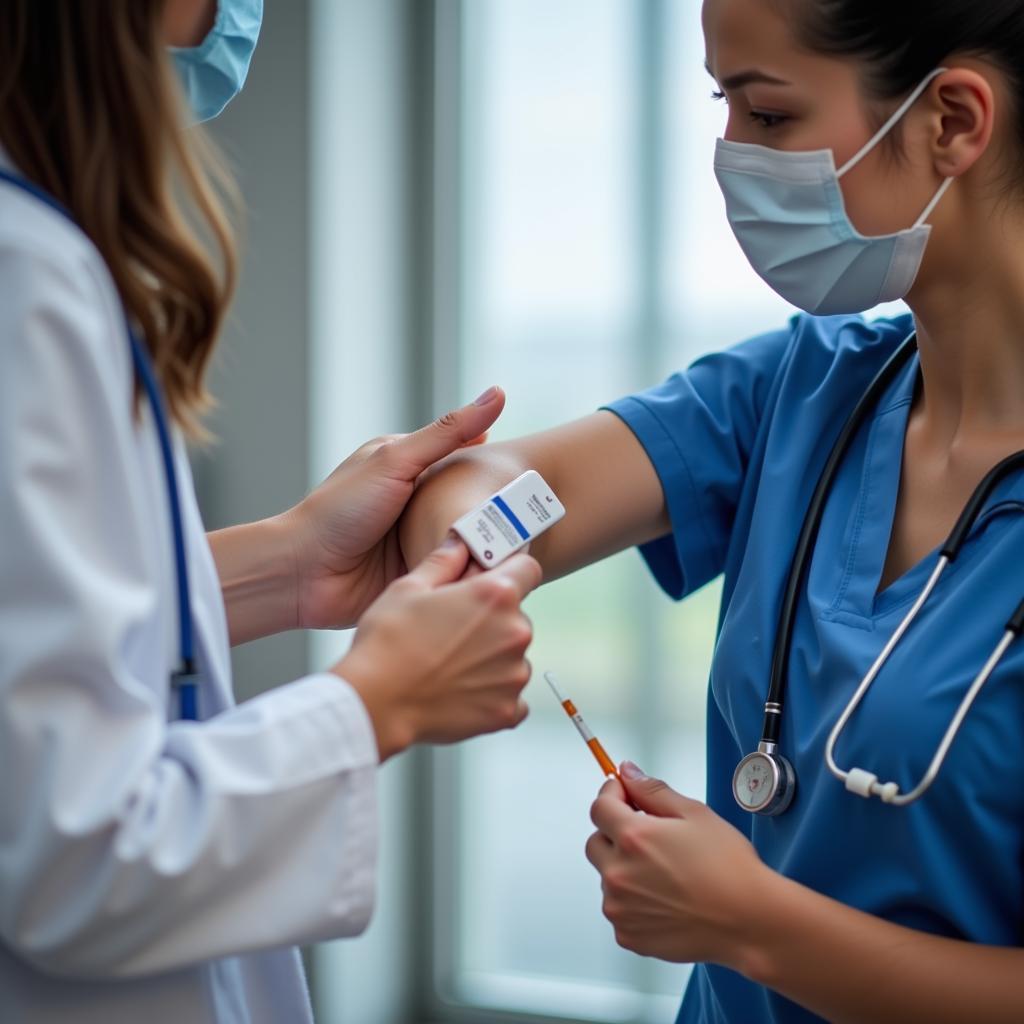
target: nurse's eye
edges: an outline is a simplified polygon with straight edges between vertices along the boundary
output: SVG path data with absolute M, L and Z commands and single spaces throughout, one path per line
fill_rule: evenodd
M 749 115 L 749 119 L 768 131 L 780 127 L 789 120 L 788 116 L 756 111 L 750 111 Z
M 726 94 L 722 91 L 717 89 L 712 91 L 710 95 L 713 101 L 726 101 Z

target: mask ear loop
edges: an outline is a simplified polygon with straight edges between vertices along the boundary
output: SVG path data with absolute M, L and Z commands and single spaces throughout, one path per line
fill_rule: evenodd
M 931 72 L 915 89 L 894 113 L 861 149 L 837 171 L 837 176 L 841 178 L 863 160 L 893 128 L 900 121 L 933 81 L 949 69 L 941 67 Z
M 914 228 L 918 228 L 926 222 L 951 185 L 956 180 L 952 176 L 946 178 L 919 218 L 914 224 Z
M 864 159 L 907 113 L 934 80 L 949 69 L 941 67 L 931 72 L 915 89 L 885 123 L 860 150 L 837 171 L 837 178 L 841 178 Z M 913 226 L 912 231 L 925 223 L 954 181 L 954 177 L 950 176 L 946 178 Z

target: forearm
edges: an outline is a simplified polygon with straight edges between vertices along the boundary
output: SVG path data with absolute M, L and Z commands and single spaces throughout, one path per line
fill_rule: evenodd
M 457 518 L 527 469 L 538 470 L 566 507 L 566 518 L 531 544 L 530 553 L 543 565 L 546 580 L 557 578 L 623 549 L 663 536 L 670 528 L 662 487 L 646 453 L 628 427 L 612 413 L 602 412 L 531 437 L 459 451 L 425 476 L 402 518 L 401 537 L 406 563 L 413 566 L 435 546 Z
M 228 528 L 208 534 L 222 589 L 231 644 L 235 645 L 298 627 L 296 562 L 286 521 L 283 517 L 274 517 L 250 524 Z
M 934 1024 L 960 1024 L 969 1020 L 1011 1024 L 1024 1020 L 1024 950 L 980 945 L 939 937 L 896 925 L 846 906 L 774 873 L 764 891 L 750 940 L 736 965 L 748 976 L 836 1024 L 904 1024 L 922 1020 Z

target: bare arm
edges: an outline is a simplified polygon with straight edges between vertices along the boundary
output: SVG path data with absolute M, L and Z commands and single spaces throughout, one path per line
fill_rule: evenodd
M 960 1024 L 967 1021 L 1007 1024 L 1024 1020 L 1024 949 L 981 945 L 922 932 L 864 913 L 787 878 L 762 863 L 749 840 L 702 802 L 689 799 L 658 780 L 644 777 L 634 765 L 622 765 L 622 781 L 606 782 L 590 813 L 598 829 L 587 843 L 587 857 L 601 874 L 605 914 L 614 925 L 617 942 L 635 952 L 669 961 L 718 963 L 776 991 L 834 1024 Z
M 342 628 L 355 624 L 388 584 L 404 572 L 395 525 L 425 470 L 461 447 L 480 443 L 503 409 L 505 397 L 499 388 L 491 388 L 475 402 L 451 412 L 412 434 L 384 436 L 368 442 L 342 462 L 320 486 L 287 512 L 264 520 L 209 533 L 208 537 L 222 587 L 232 645 L 294 628 Z
M 969 1020 L 1011 1024 L 1024 1020 L 1024 949 L 985 946 L 931 935 L 887 922 L 847 906 L 776 874 L 761 896 L 761 936 L 747 957 L 747 975 L 837 1024 L 905 1024 L 912 1021 L 956 1024 Z
M 458 452 L 425 474 L 402 519 L 399 534 L 406 563 L 412 568 L 433 549 L 458 517 L 526 470 L 536 469 L 554 490 L 566 508 L 566 518 L 532 543 L 530 553 L 543 565 L 546 580 L 562 576 L 619 551 L 661 537 L 671 529 L 661 484 L 647 455 L 631 430 L 614 413 L 603 411 L 562 426 L 523 438 Z
M 207 534 L 221 583 L 231 646 L 298 627 L 297 572 L 294 546 L 285 517 L 274 517 L 266 520 L 219 530 Z

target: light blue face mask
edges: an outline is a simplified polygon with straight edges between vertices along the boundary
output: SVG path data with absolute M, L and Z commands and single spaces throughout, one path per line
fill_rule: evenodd
M 197 121 L 206 121 L 218 115 L 243 88 L 262 22 L 263 0 L 218 0 L 218 8 L 214 26 L 200 46 L 193 48 L 170 48 L 184 89 Z
M 820 315 L 862 312 L 880 303 L 905 297 L 917 276 L 931 230 L 926 221 L 954 179 L 947 178 L 912 228 L 894 234 L 871 237 L 860 234 L 848 218 L 839 180 L 869 154 L 894 127 L 944 68 L 932 72 L 860 151 L 837 172 L 832 151 L 786 152 L 751 144 L 718 141 L 715 156 L 715 173 L 725 197 L 728 217 L 739 244 L 756 272 L 782 297 L 805 312 Z

